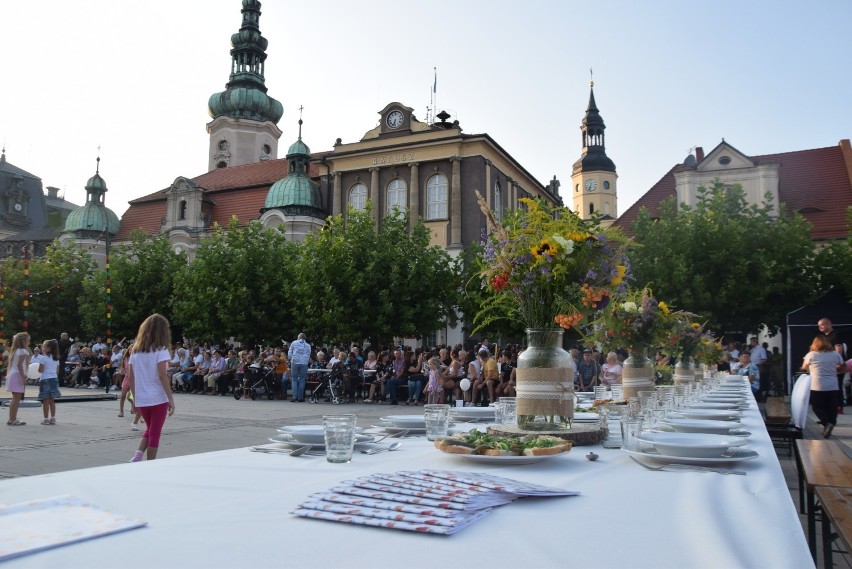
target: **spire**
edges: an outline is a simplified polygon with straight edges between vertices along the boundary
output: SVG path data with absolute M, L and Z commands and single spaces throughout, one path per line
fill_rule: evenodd
M 604 132 L 606 127 L 603 119 L 596 104 L 594 93 L 594 82 L 591 78 L 589 101 L 588 106 L 580 127 L 582 134 L 582 157 L 574 165 L 573 169 L 575 173 L 581 171 L 615 171 L 615 166 L 611 159 L 606 155 L 605 146 L 605 137 Z
M 266 95 L 264 70 L 268 40 L 262 36 L 259 27 L 260 8 L 262 4 L 257 0 L 242 0 L 242 24 L 239 30 L 231 36 L 231 73 L 225 91 L 212 95 L 208 103 L 210 115 L 214 118 L 221 116 L 277 123 L 283 113 L 283 108 L 280 102 Z

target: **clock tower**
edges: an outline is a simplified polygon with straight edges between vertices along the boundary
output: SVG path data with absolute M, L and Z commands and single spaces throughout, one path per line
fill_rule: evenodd
M 573 164 L 571 190 L 573 209 L 582 219 L 587 219 L 596 213 L 601 215 L 605 223 L 611 223 L 617 218 L 617 199 L 616 186 L 617 176 L 615 164 L 606 154 L 604 132 L 606 127 L 596 105 L 593 88 L 595 83 L 591 82 L 589 104 L 581 125 L 582 139 L 582 153 L 580 159 Z

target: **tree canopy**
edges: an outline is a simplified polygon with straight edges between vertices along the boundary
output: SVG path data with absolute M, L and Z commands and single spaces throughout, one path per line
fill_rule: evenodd
M 641 286 L 650 285 L 658 297 L 675 307 L 696 313 L 707 322 L 707 327 L 721 334 L 728 332 L 755 332 L 763 325 L 776 332 L 782 324 L 786 312 L 811 300 L 815 293 L 811 277 L 814 251 L 807 222 L 798 214 L 789 214 L 781 206 L 776 214 L 769 193 L 761 204 L 748 204 L 740 185 L 728 186 L 716 179 L 709 188 L 700 187 L 696 207 L 678 206 L 673 198 L 661 203 L 659 219 L 653 219 L 643 208 L 632 228 L 636 240 L 630 254 L 634 282 Z

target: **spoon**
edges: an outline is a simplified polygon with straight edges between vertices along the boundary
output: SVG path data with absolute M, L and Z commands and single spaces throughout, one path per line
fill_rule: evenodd
M 371 455 L 379 453 L 386 451 L 394 451 L 402 446 L 402 442 L 398 441 L 392 443 L 387 447 L 366 449 L 359 452 L 364 454 Z

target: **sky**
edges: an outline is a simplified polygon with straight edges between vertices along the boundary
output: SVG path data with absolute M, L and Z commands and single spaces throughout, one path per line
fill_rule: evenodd
M 606 124 L 606 150 L 617 166 L 619 215 L 698 145 L 709 151 L 724 139 L 748 156 L 832 146 L 852 134 L 852 61 L 849 57 L 852 1 L 722 0 L 711 2 L 644 0 L 301 0 L 264 0 L 259 28 L 269 41 L 265 71 L 268 94 L 283 103 L 281 151 L 297 138 L 300 106 L 304 106 L 303 139 L 314 152 L 330 150 L 337 138 L 353 143 L 378 124 L 378 111 L 394 100 L 413 108 L 418 119 L 425 120 L 437 73 L 436 109 L 447 110 L 468 134 L 487 133 L 543 184 L 557 176 L 563 199 L 570 205 L 570 169 L 581 153 L 580 123 L 588 104 L 590 69 L 594 70 L 596 103 Z M 0 53 L 4 54 L 0 83 L 0 136 L 9 162 L 41 178 L 44 186 L 58 186 L 67 200 L 83 205 L 86 180 L 95 173 L 97 155 L 108 189 L 106 205 L 121 216 L 128 201 L 168 187 L 177 176 L 194 177 L 208 171 L 207 101 L 211 94 L 224 90 L 230 71 L 230 35 L 239 29 L 241 0 L 48 0 L 20 2 L 0 0 Z

